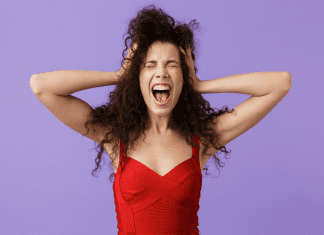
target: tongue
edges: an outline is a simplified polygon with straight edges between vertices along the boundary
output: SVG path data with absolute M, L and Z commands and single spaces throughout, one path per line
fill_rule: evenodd
M 168 96 L 167 93 L 163 92 L 156 92 L 155 97 L 157 101 L 161 102 L 165 102 Z

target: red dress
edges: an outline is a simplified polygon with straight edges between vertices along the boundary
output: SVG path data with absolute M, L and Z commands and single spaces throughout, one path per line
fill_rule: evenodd
M 197 147 L 193 146 L 192 151 L 193 156 L 179 164 L 165 175 L 161 176 L 140 162 L 132 158 L 126 156 L 122 164 L 123 169 L 120 168 L 122 157 L 122 152 L 125 145 L 120 141 L 120 156 L 119 166 L 115 175 L 115 179 L 113 185 L 115 208 L 117 221 L 118 235 L 199 235 L 198 222 L 198 215 L 201 186 L 202 186 L 202 177 L 199 160 L 199 153 L 198 149 L 199 143 L 199 137 L 192 135 L 193 140 Z

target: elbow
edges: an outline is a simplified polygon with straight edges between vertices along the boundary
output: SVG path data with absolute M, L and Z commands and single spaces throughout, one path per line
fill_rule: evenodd
M 36 85 L 36 74 L 35 74 L 31 76 L 30 81 L 30 86 L 34 94 L 38 93 L 37 92 Z
M 285 81 L 285 87 L 284 85 L 285 89 L 291 90 L 290 89 L 292 85 L 292 77 L 290 73 L 288 72 L 283 72 L 283 76 Z
M 285 76 L 290 79 L 291 79 L 292 76 L 291 75 L 289 72 L 284 72 Z

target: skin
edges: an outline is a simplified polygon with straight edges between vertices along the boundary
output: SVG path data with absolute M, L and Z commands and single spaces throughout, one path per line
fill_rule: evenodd
M 172 114 L 172 112 L 178 101 L 183 88 L 183 77 L 180 59 L 180 53 L 178 48 L 174 44 L 157 41 L 152 44 L 148 50 L 146 57 L 140 71 L 139 79 L 140 81 L 140 87 L 145 103 L 146 103 L 149 117 L 148 132 L 153 135 L 160 136 L 171 134 L 172 131 L 168 124 Z M 164 106 L 160 106 L 155 103 L 152 91 L 152 86 L 157 83 L 168 83 L 171 87 L 171 95 L 169 103 Z M 177 61 L 170 63 L 166 63 L 171 60 Z M 155 63 L 149 62 L 147 61 L 155 61 Z

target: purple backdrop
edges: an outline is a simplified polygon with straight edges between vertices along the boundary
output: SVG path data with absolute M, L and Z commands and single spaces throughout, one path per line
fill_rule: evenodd
M 117 225 L 112 186 L 108 178 L 113 171 L 105 153 L 106 164 L 95 179 L 91 173 L 95 166 L 94 142 L 69 128 L 56 119 L 35 96 L 30 89 L 29 80 L 33 74 L 62 70 L 80 70 L 115 71 L 120 68 L 124 46 L 123 36 L 130 21 L 143 6 L 154 3 L 177 20 L 188 22 L 195 18 L 201 25 L 196 35 L 199 44 L 196 64 L 199 70 L 197 76 L 203 81 L 236 74 L 264 71 L 288 71 L 292 76 L 292 88 L 285 98 L 257 125 L 227 145 L 227 149 L 232 151 L 230 159 L 225 159 L 223 154 L 219 155 L 226 166 L 220 169 L 220 175 L 212 160 L 208 161 L 210 176 L 204 176 L 199 213 L 199 228 L 202 235 L 220 234 L 225 235 L 324 234 L 324 219 L 323 100 L 324 28 L 323 1 L 278 0 L 258 1 L 223 0 L 213 1 L 130 1 L 86 0 L 21 1 L 0 1 L 1 42 L 0 47 L 1 104 L 0 119 L 1 131 L 0 156 L 0 235 L 7 235 L 98 235 L 117 234 Z M 213 108 L 222 108 L 225 104 L 231 109 L 247 99 L 247 94 L 203 94 Z M 84 90 L 73 94 L 95 107 L 104 103 L 115 86 Z

